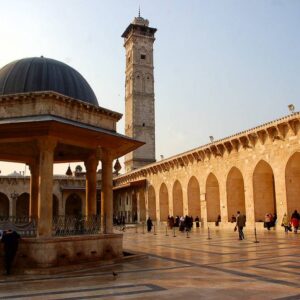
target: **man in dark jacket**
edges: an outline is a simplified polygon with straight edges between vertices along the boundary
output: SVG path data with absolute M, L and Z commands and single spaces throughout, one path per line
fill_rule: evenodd
M 10 230 L 5 231 L 2 237 L 2 241 L 4 244 L 4 264 L 6 272 L 6 275 L 9 275 L 11 271 L 11 267 L 17 251 L 19 242 L 20 236 L 16 231 L 13 231 L 9 229 Z
M 243 228 L 246 224 L 246 216 L 240 213 L 240 211 L 237 212 L 236 223 L 236 227 L 238 228 L 239 236 L 239 240 L 243 240 L 244 238 Z

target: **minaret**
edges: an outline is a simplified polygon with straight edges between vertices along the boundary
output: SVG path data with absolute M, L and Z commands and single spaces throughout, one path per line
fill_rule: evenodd
M 125 168 L 126 172 L 139 168 L 150 163 L 155 162 L 155 120 L 154 97 L 154 83 L 153 48 L 153 44 L 155 40 L 154 35 L 157 29 L 149 27 L 149 21 L 141 17 L 139 12 L 139 16 L 135 18 L 132 23 L 128 26 L 122 35 L 124 39 L 124 46 L 126 50 L 126 61 L 125 100 L 125 134 L 128 136 L 138 140 L 144 141 L 145 145 L 125 156 Z

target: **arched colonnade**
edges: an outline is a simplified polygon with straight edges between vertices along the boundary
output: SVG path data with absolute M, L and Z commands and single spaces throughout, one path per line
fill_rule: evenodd
M 25 192 L 19 195 L 15 195 L 15 197 L 10 197 L 4 193 L 0 191 L 0 218 L 14 217 L 19 218 L 30 217 L 30 197 L 29 193 Z M 65 196 L 61 200 L 57 195 L 53 194 L 53 212 L 53 216 L 64 215 L 75 215 L 84 214 L 84 202 L 85 196 L 77 193 L 69 193 Z
M 278 205 L 284 205 L 282 199 L 278 202 L 276 198 L 277 192 L 276 179 L 274 175 L 274 170 L 270 164 L 264 160 L 259 160 L 251 171 L 247 184 L 251 197 L 246 201 L 246 192 L 245 181 L 248 174 L 243 174 L 242 170 L 236 166 L 232 166 L 224 177 L 220 177 L 212 171 L 204 178 L 193 175 L 183 181 L 175 177 L 174 182 L 162 182 L 154 184 L 150 182 L 147 190 L 148 198 L 146 205 L 140 205 L 140 215 L 146 217 L 150 217 L 155 221 L 166 222 L 168 215 L 179 216 L 186 215 L 198 216 L 207 222 L 215 222 L 219 214 L 222 218 L 222 221 L 230 222 L 232 215 L 236 215 L 238 210 L 246 214 L 247 218 L 252 214 L 254 222 L 263 222 L 265 213 L 277 213 Z M 284 188 L 286 195 L 286 206 L 282 209 L 290 215 L 296 209 L 300 212 L 300 152 L 296 152 L 289 157 L 285 166 L 284 175 Z M 222 196 L 220 186 L 224 186 Z M 203 213 L 201 210 L 204 204 L 205 209 Z M 249 205 L 248 201 L 253 201 Z

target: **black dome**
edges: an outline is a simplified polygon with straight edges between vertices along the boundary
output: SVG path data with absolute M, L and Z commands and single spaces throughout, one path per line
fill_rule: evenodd
M 4 95 L 20 93 L 43 91 L 52 91 L 98 106 L 98 101 L 93 91 L 83 76 L 74 69 L 66 64 L 52 59 L 41 57 L 35 57 L 33 58 L 26 58 L 9 63 L 0 70 L 0 95 Z

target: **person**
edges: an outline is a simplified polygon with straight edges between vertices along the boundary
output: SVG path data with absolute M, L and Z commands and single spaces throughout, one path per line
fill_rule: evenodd
M 20 236 L 16 231 L 12 231 L 11 228 L 3 233 L 2 239 L 2 243 L 4 243 L 4 264 L 6 273 L 4 274 L 9 275 L 11 272 L 11 268 L 12 264 L 17 252 Z
M 265 216 L 265 218 L 264 227 L 268 229 L 266 230 L 270 230 L 272 222 L 272 217 L 270 213 L 266 213 Z
M 285 213 L 282 220 L 282 225 L 284 228 L 286 233 L 288 233 L 290 226 L 290 224 L 287 214 Z
M 173 229 L 174 225 L 174 218 L 172 215 L 169 220 L 169 228 L 172 229 Z
M 195 219 L 196 227 L 199 228 L 199 224 L 200 220 L 198 216 L 197 215 Z
M 219 224 L 221 221 L 221 217 L 219 214 L 215 223 L 215 226 L 219 226 Z
M 244 237 L 243 228 L 246 224 L 246 216 L 240 213 L 240 211 L 237 212 L 236 222 L 236 226 L 238 230 L 239 234 L 239 240 L 242 240 L 246 237 Z
M 295 210 L 292 215 L 291 218 L 291 223 L 294 229 L 294 233 L 297 234 L 297 231 L 299 226 L 300 214 L 296 211 L 298 210 Z
M 236 218 L 233 214 L 231 217 L 231 223 L 235 223 L 236 222 Z
M 153 224 L 151 219 L 152 218 L 148 217 L 147 222 L 147 231 L 150 232 L 151 232 Z

